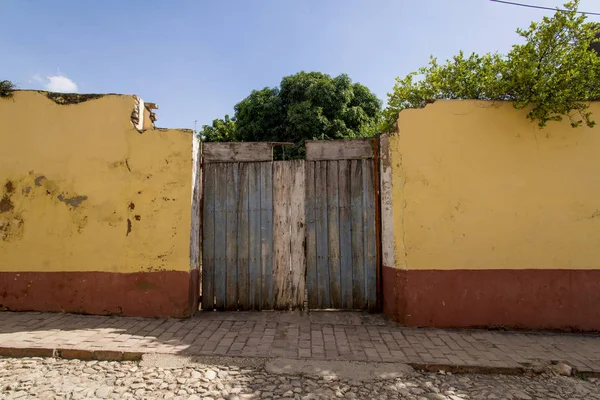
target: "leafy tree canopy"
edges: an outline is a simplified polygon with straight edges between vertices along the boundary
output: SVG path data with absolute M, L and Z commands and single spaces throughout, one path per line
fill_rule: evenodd
M 13 92 L 17 87 L 11 81 L 5 80 L 1 80 L 0 83 L 0 98 L 8 98 L 12 97 L 13 93 Z
M 550 121 L 558 121 L 567 116 L 574 127 L 584 124 L 590 127 L 595 125 L 586 101 L 600 99 L 600 58 L 595 50 L 597 44 L 598 24 L 586 23 L 586 17 L 577 13 L 579 0 L 565 3 L 563 11 L 557 11 L 553 17 L 545 17 L 539 22 L 532 22 L 528 29 L 518 29 L 516 33 L 523 38 L 525 43 L 514 45 L 507 55 L 488 53 L 484 55 L 473 54 L 466 56 L 462 51 L 441 65 L 433 56 L 428 65 L 402 78 L 397 78 L 392 93 L 388 93 L 388 106 L 384 112 L 383 130 L 391 131 L 400 111 L 407 108 L 419 108 L 436 99 L 459 99 L 510 100 L 518 110 L 529 106 L 528 118 L 543 127 Z
M 200 133 L 204 141 L 258 141 L 291 142 L 296 144 L 295 149 L 289 150 L 290 155 L 298 156 L 303 154 L 303 140 L 357 138 L 373 136 L 376 132 L 381 116 L 381 101 L 366 87 L 358 83 L 353 83 L 349 77 L 344 74 L 334 77 L 318 72 L 302 72 L 283 78 L 279 87 L 256 90 L 234 107 L 235 113 L 233 118 L 215 119 L 211 125 L 204 125 Z

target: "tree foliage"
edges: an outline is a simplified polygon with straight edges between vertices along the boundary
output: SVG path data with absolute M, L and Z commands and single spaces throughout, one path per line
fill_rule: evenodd
M 213 120 L 212 125 L 204 125 L 200 133 L 203 137 L 205 141 L 222 142 L 235 141 L 235 132 L 236 126 L 235 122 L 231 119 L 229 115 L 225 115 L 224 119 L 217 119 Z
M 567 116 L 574 128 L 584 123 L 590 127 L 595 125 L 586 102 L 600 98 L 600 58 L 594 48 L 597 42 L 598 24 L 586 23 L 586 17 L 577 13 L 579 0 L 564 4 L 565 11 L 557 11 L 553 17 L 545 17 L 539 22 L 532 22 L 528 29 L 518 29 L 516 33 L 524 39 L 525 44 L 515 44 L 507 55 L 493 54 L 478 55 L 474 53 L 467 57 L 462 51 L 441 65 L 432 57 L 428 65 L 402 78 L 397 78 L 393 91 L 388 96 L 388 106 L 384 113 L 383 130 L 391 130 L 399 112 L 407 108 L 419 108 L 436 99 L 458 99 L 511 100 L 517 109 L 529 108 L 528 118 L 543 127 L 550 121 L 558 121 Z
M 17 88 L 15 84 L 14 84 L 10 81 L 6 80 L 2 80 L 1 82 L 0 80 L 0 98 L 8 98 L 12 97 L 13 93 L 13 91 Z
M 291 142 L 296 144 L 294 149 L 287 150 L 289 155 L 298 156 L 302 154 L 304 140 L 319 139 L 336 139 L 369 137 L 375 134 L 381 118 L 381 101 L 366 87 L 358 83 L 353 83 L 349 77 L 344 74 L 334 77 L 318 72 L 301 72 L 283 78 L 279 87 L 255 90 L 234 107 L 235 113 L 233 118 L 215 119 L 212 124 L 203 126 L 200 133 L 204 141 L 258 141 Z

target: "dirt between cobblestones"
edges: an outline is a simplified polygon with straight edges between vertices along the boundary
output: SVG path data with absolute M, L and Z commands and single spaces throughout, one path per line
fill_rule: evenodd
M 341 398 L 352 399 L 483 400 L 505 399 L 530 400 L 536 399 L 600 400 L 600 382 L 595 378 L 584 379 L 560 376 L 548 371 L 540 375 L 530 376 L 488 375 L 421 372 L 406 366 L 387 363 L 338 362 L 232 357 L 183 357 L 156 354 L 144 356 L 141 361 L 87 361 L 50 358 L 0 358 L 0 399 L 82 399 L 86 398 L 117 399 L 233 400 L 250 399 L 290 399 L 305 400 Z

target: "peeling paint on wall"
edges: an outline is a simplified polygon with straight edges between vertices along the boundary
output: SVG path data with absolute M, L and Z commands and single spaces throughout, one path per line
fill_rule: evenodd
M 5 185 L 5 191 L 3 196 L 1 200 L 0 201 L 0 213 L 3 213 L 8 212 L 14 209 L 14 205 L 11 200 L 11 195 L 14 190 L 13 185 L 11 181 L 7 181 Z
M 42 182 L 47 178 L 41 174 L 40 176 L 36 177 L 34 181 L 35 186 L 42 186 Z
M 154 129 L 152 111 L 157 106 L 137 101 L 130 95 L 92 95 L 48 94 L 35 91 L 15 92 L 14 102 L 0 103 L 0 203 L 0 306 L 15 310 L 40 310 L 156 316 L 186 316 L 191 311 L 190 298 L 197 296 L 189 282 L 191 183 L 192 179 L 192 132 Z M 134 108 L 139 118 L 136 122 L 131 119 Z M 164 202 L 162 196 L 176 201 Z M 136 128 L 143 128 L 141 136 Z
M 395 247 L 394 228 L 393 203 L 394 205 L 392 182 L 392 170 L 390 156 L 390 139 L 389 134 L 381 135 L 380 142 L 381 149 L 380 180 L 380 191 L 382 222 L 382 262 L 384 266 L 391 267 L 395 267 Z
M 0 218 L 0 241 L 9 242 L 18 240 L 23 236 L 24 223 L 23 219 L 19 215 L 15 215 L 9 218 Z
M 57 196 L 58 200 L 74 208 L 77 208 L 83 201 L 87 200 L 88 197 L 84 195 L 82 196 L 75 196 L 67 198 L 64 194 L 63 195 L 62 193 Z
M 189 271 L 189 244 L 192 168 L 192 133 L 188 131 L 147 129 L 144 135 L 139 135 L 132 125 L 131 113 L 136 104 L 132 96 L 106 96 L 67 106 L 58 106 L 43 93 L 20 91 L 15 94 L 15 102 L 0 103 L 0 178 L 0 201 L 6 197 L 6 180 L 11 180 L 10 194 L 2 204 L 4 212 L 0 213 L 0 271 L 104 271 L 114 273 L 128 273 L 163 270 L 168 271 Z M 33 111 L 37 115 L 34 120 L 30 116 Z M 174 200 L 164 202 L 163 197 Z M 53 152 L 46 150 L 53 145 Z
M 15 207 L 12 198 L 15 191 L 15 187 L 13 181 L 7 180 L 4 186 L 3 195 L 0 201 L 0 241 L 7 242 L 17 240 L 22 236 L 23 232 L 24 222 L 20 213 L 15 212 Z

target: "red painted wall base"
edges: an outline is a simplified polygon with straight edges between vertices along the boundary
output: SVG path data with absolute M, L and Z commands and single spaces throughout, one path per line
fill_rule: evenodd
M 383 266 L 383 300 L 384 312 L 396 321 L 409 326 L 440 327 L 502 327 L 524 329 L 538 329 L 600 331 L 600 270 L 399 270 Z
M 0 309 L 16 311 L 48 311 L 106 315 L 114 315 L 149 317 L 186 317 L 192 314 L 198 295 L 198 270 L 191 272 L 169 271 L 134 273 L 82 272 L 0 272 Z

